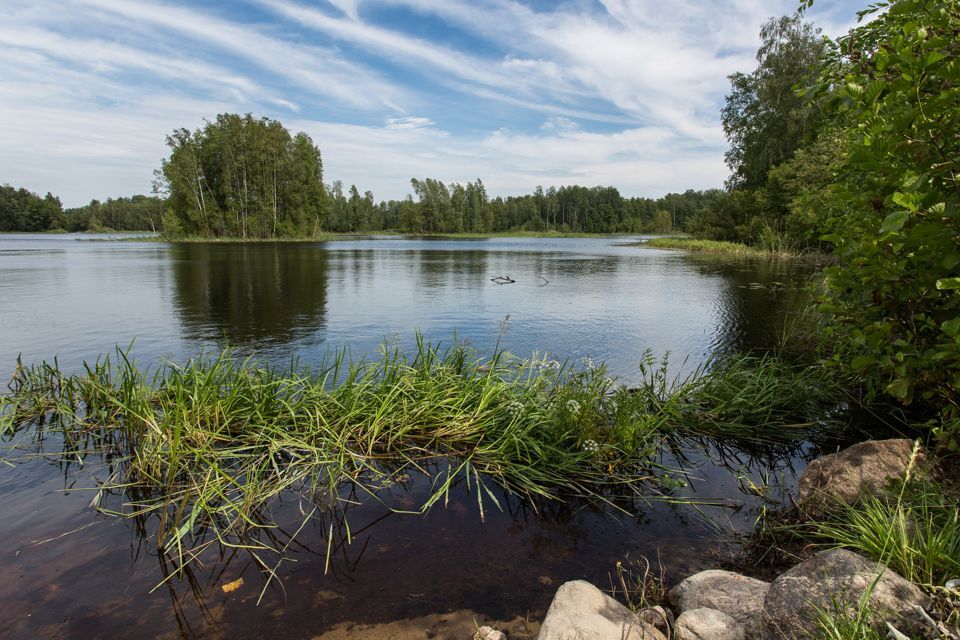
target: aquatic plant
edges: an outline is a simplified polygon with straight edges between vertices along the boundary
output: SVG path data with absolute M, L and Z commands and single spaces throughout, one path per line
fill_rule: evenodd
M 94 455 L 107 462 L 109 471 L 91 503 L 105 513 L 154 521 L 157 548 L 174 559 L 173 577 L 206 547 L 217 544 L 248 549 L 267 573 L 274 569 L 257 552 L 283 552 L 297 534 L 289 532 L 286 543 L 263 533 L 277 530 L 268 510 L 271 501 L 291 492 L 305 502 L 301 527 L 320 513 L 344 509 L 343 488 L 376 500 L 378 490 L 415 470 L 433 479 L 432 491 L 419 507 L 421 513 L 448 499 L 453 483 L 464 479 L 476 495 L 481 517 L 489 503 L 499 506 L 490 482 L 533 500 L 578 497 L 608 501 L 625 495 L 642 498 L 656 492 L 657 453 L 665 437 L 675 434 L 708 433 L 774 440 L 802 435 L 805 424 L 795 419 L 822 395 L 807 372 L 794 372 L 771 357 L 740 356 L 709 365 L 682 379 L 668 379 L 666 358 L 657 364 L 649 353 L 641 364 L 642 384 L 631 389 L 610 379 L 602 365 L 582 369 L 536 358 L 525 361 L 500 351 L 487 360 L 460 344 L 444 350 L 418 339 L 418 350 L 409 357 L 386 346 L 376 361 L 351 361 L 340 351 L 312 373 L 296 366 L 280 369 L 237 358 L 231 349 L 150 371 L 139 369 L 124 350 L 86 366 L 81 375 L 66 375 L 55 362 L 29 366 L 18 363 L 7 395 L 0 398 L 0 434 L 60 439 L 63 459 L 82 461 Z

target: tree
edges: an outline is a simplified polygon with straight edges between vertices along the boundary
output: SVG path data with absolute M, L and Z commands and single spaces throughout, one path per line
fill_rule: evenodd
M 756 70 L 748 74 L 738 72 L 730 76 L 731 89 L 721 113 L 723 128 L 731 147 L 725 158 L 731 170 L 730 186 L 743 188 L 755 188 L 765 184 L 768 170 L 788 159 L 816 133 L 821 114 L 820 102 L 807 100 L 794 88 L 812 83 L 819 73 L 826 49 L 826 44 L 819 31 L 797 14 L 771 19 L 763 25 L 760 34 L 762 43 L 756 54 L 758 65 Z
M 166 139 L 172 155 L 162 163 L 160 188 L 168 193 L 170 223 L 168 227 L 188 234 L 266 238 L 287 235 L 312 235 L 319 232 L 327 209 L 327 201 L 322 180 L 322 163 L 319 151 L 304 132 L 292 136 L 281 123 L 267 118 L 256 119 L 251 115 L 219 114 L 214 122 L 206 122 L 203 128 L 193 132 L 183 129 L 176 130 Z

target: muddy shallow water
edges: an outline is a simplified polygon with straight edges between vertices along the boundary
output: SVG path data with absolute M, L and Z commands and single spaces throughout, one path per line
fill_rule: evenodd
M 730 549 L 722 540 L 749 529 L 764 501 L 781 501 L 811 452 L 811 445 L 745 451 L 707 442 L 686 442 L 659 461 L 687 482 L 659 500 L 619 504 L 629 512 L 576 501 L 530 503 L 495 489 L 501 509 L 485 499 L 482 519 L 475 489 L 458 483 L 447 502 L 424 515 L 413 513 L 431 491 L 428 478 L 413 472 L 405 483 L 384 488 L 375 499 L 342 491 L 348 525 L 324 515 L 311 521 L 282 555 L 211 547 L 194 564 L 192 573 L 164 581 L 165 569 L 152 534 L 155 523 L 98 515 L 90 505 L 96 485 L 110 472 L 98 460 L 60 460 L 55 440 L 46 442 L 41 456 L 28 432 L 0 444 L 0 540 L 0 637 L 51 637 L 460 637 L 475 622 L 502 621 L 518 639 L 534 633 L 558 584 L 579 577 L 608 588 L 617 561 L 661 560 L 667 580 L 716 564 Z M 802 303 L 806 268 L 626 247 L 608 239 L 452 241 L 360 240 L 340 243 L 254 246 L 84 242 L 71 238 L 1 236 L 0 245 L 0 357 L 11 369 L 18 352 L 29 362 L 58 355 L 63 369 L 76 370 L 82 361 L 136 338 L 132 352 L 141 364 L 183 358 L 226 342 L 276 363 L 296 358 L 308 365 L 329 348 L 349 348 L 354 357 L 375 353 L 385 337 L 409 346 L 416 328 L 429 340 L 466 339 L 483 354 L 499 345 L 523 356 L 534 351 L 604 362 L 627 383 L 636 378 L 637 362 L 645 350 L 674 352 L 677 370 L 694 366 L 714 351 L 772 347 L 776 333 Z M 311 508 L 311 497 L 292 492 L 271 507 L 280 545 Z M 746 490 L 747 480 L 773 487 L 767 499 Z M 277 573 L 267 589 L 258 559 Z M 517 283 L 500 286 L 489 279 L 507 273 Z M 222 588 L 242 578 L 244 583 L 229 593 Z

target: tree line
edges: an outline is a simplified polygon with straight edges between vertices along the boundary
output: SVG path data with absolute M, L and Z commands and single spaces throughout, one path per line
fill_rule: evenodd
M 346 189 L 340 180 L 325 185 L 320 151 L 306 133 L 291 134 L 280 122 L 250 115 L 222 114 L 195 131 L 179 129 L 166 139 L 171 152 L 156 175 L 158 189 L 168 197 L 163 228 L 168 235 L 251 238 L 313 237 L 326 233 L 391 231 L 420 234 L 445 233 L 501 233 L 510 231 L 596 233 L 667 231 L 685 228 L 698 212 L 723 195 L 720 190 L 692 191 L 656 198 L 624 198 L 614 186 L 538 188 L 529 196 L 490 197 L 482 180 L 448 184 L 433 178 L 411 179 L 412 193 L 402 200 L 378 201 L 370 190 L 362 193 L 355 184 Z
M 59 198 L 48 192 L 44 197 L 23 188 L 17 188 L 4 184 L 0 188 L 0 232 L 42 232 L 59 231 L 63 232 L 142 231 L 159 231 L 165 206 L 164 200 L 157 197 L 141 195 L 109 199 L 104 202 L 93 200 L 83 207 L 64 209 Z

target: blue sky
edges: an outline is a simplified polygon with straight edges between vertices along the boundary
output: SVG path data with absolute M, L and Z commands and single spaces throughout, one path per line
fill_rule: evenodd
M 528 193 L 537 185 L 614 185 L 625 195 L 658 196 L 670 191 L 720 186 L 727 174 L 719 115 L 730 72 L 752 70 L 760 25 L 769 17 L 793 11 L 797 0 L 574 0 L 567 2 L 523 2 L 516 0 L 233 0 L 229 2 L 121 0 L 0 0 L 0 182 L 60 195 L 67 207 L 92 199 L 149 192 L 153 173 L 166 153 L 165 136 L 176 127 L 196 128 L 222 111 L 265 115 L 310 134 L 323 153 L 326 182 L 338 179 L 373 192 L 378 199 L 404 197 L 411 177 L 459 181 L 482 178 L 492 195 Z M 846 31 L 865 2 L 818 1 L 809 16 L 831 36 Z

